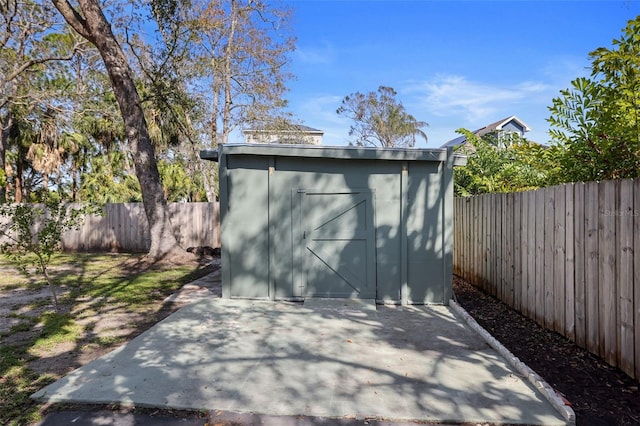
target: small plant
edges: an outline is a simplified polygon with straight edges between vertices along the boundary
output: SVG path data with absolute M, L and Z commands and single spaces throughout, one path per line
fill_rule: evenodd
M 54 285 L 48 271 L 48 267 L 53 253 L 59 250 L 62 234 L 68 230 L 77 229 L 82 225 L 85 216 L 89 214 L 97 214 L 101 211 L 95 205 L 86 205 L 76 208 L 62 202 L 55 197 L 47 196 L 42 204 L 0 204 L 0 218 L 8 218 L 8 222 L 0 224 L 0 236 L 4 240 L 0 245 L 0 251 L 14 263 L 23 274 L 28 275 L 28 266 L 34 267 L 37 273 L 42 274 L 50 288 L 55 310 L 58 311 L 58 301 Z

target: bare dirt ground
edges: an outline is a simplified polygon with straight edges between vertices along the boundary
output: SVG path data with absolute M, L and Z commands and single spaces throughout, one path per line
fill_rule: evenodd
M 7 412 L 0 416 L 0 424 L 22 425 L 31 424 L 36 412 L 43 416 L 52 411 L 77 410 L 91 412 L 106 410 L 118 412 L 138 411 L 148 413 L 152 418 L 161 417 L 182 419 L 189 418 L 203 418 L 203 413 L 174 410 L 140 409 L 128 407 L 104 407 L 37 404 L 27 396 L 40 387 L 105 354 L 132 339 L 189 302 L 204 297 L 220 297 L 221 290 L 219 280 L 214 279 L 220 268 L 220 257 L 188 255 L 150 264 L 142 256 L 131 256 L 122 260 L 106 261 L 99 267 L 113 270 L 126 283 L 129 276 L 153 270 L 172 271 L 175 265 L 192 272 L 181 278 L 189 282 L 176 291 L 168 291 L 163 287 L 151 289 L 150 301 L 133 305 L 110 299 L 108 292 L 101 296 L 78 295 L 78 291 L 63 285 L 56 286 L 60 310 L 54 315 L 51 293 L 37 274 L 27 279 L 9 266 L 0 266 L 0 343 L 3 348 L 16 348 L 16 353 L 6 352 L 8 356 L 17 358 L 3 362 L 3 369 L 22 364 L 31 372 L 19 377 L 14 372 L 10 378 L 0 374 L 0 394 L 0 407 L 7 403 Z M 83 276 L 83 265 L 64 264 L 51 267 L 53 275 Z M 37 339 L 46 334 L 46 327 L 52 325 L 63 336 L 66 330 L 73 338 L 39 344 Z M 39 384 L 32 386 L 19 382 L 30 379 Z M 48 325 L 51 318 L 59 322 Z M 17 420 L 21 411 L 26 414 Z
M 58 378 L 83 365 L 107 353 L 141 333 L 195 298 L 221 292 L 216 288 L 207 289 L 204 282 L 199 286 L 197 280 L 195 284 L 187 284 L 171 297 L 164 298 L 159 294 L 158 303 L 141 309 L 132 310 L 125 303 L 110 303 L 104 307 L 97 298 L 74 299 L 72 304 L 61 303 L 60 308 L 61 312 L 70 314 L 86 333 L 80 344 L 70 342 L 41 347 L 30 351 L 31 359 L 28 364 L 29 368 L 40 374 L 48 373 Z M 3 290 L 0 294 L 0 332 L 2 344 L 19 346 L 30 341 L 42 331 L 42 324 L 37 324 L 33 327 L 26 326 L 8 334 L 11 329 L 22 324 L 27 325 L 30 317 L 35 320 L 53 309 L 51 293 L 48 287 L 32 286 L 26 284 Z M 190 254 L 179 263 L 190 265 L 199 270 L 195 278 L 207 275 L 219 269 L 219 259 L 199 259 Z M 131 261 L 126 265 L 129 272 L 140 272 L 154 267 L 138 261 Z M 63 287 L 56 287 L 57 298 L 62 301 L 70 289 Z M 73 268 L 65 264 L 64 273 L 74 273 Z
M 503 303 L 471 285 L 462 279 L 454 277 L 454 292 L 458 302 L 483 327 L 522 361 L 543 377 L 545 381 L 568 400 L 576 414 L 578 425 L 598 426 L 611 425 L 640 425 L 640 383 L 632 379 L 620 370 L 609 366 L 603 360 L 581 348 L 559 334 L 545 330 L 536 323 L 513 310 Z

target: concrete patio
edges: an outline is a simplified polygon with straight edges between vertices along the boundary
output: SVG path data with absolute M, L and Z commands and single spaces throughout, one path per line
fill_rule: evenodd
M 280 416 L 310 416 L 429 421 L 456 424 L 470 422 L 484 423 L 558 425 L 568 423 L 554 406 L 449 306 L 377 306 L 369 300 L 308 299 L 305 304 L 248 300 L 229 300 L 207 297 L 188 305 L 113 352 L 82 367 L 33 395 L 39 401 L 128 405 L 262 414 Z

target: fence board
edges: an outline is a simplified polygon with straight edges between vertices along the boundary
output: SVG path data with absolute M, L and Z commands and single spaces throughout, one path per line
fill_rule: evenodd
M 477 277 L 475 267 L 475 260 L 477 255 L 476 244 L 476 238 L 475 233 L 477 229 L 474 218 L 477 212 L 473 211 L 477 208 L 478 202 L 476 196 L 470 199 L 468 215 L 469 219 L 469 232 L 468 236 L 469 240 L 469 255 L 468 259 L 469 267 L 469 271 L 468 275 L 473 282 L 477 282 Z
M 496 198 L 498 199 L 496 209 L 496 238 L 494 242 L 496 251 L 498 255 L 498 264 L 496 270 L 496 288 L 499 292 L 501 300 L 504 300 L 504 285 L 503 287 L 504 279 L 503 280 L 504 272 L 504 240 L 503 235 L 504 215 L 503 217 L 504 209 L 504 194 L 496 194 Z
M 507 276 L 507 272 L 506 268 L 508 253 L 508 238 L 505 227 L 507 221 L 506 212 L 507 194 L 500 194 L 501 202 L 500 220 L 498 224 L 500 231 L 500 239 L 498 243 L 501 252 L 500 275 L 501 300 L 505 301 L 508 305 L 508 289 L 506 284 Z
M 634 241 L 634 262 L 634 310 L 635 314 L 634 321 L 634 335 L 635 347 L 634 351 L 635 367 L 635 377 L 640 380 L 640 179 L 634 182 L 634 206 L 633 215 L 634 223 L 633 227 Z
M 479 202 L 480 204 L 478 208 L 480 215 L 478 218 L 477 227 L 476 229 L 481 230 L 478 233 L 478 238 L 477 243 L 479 256 L 477 260 L 476 267 L 477 272 L 481 277 L 482 285 L 485 290 L 490 290 L 490 284 L 483 275 L 483 264 L 487 255 L 486 250 L 487 245 L 487 241 L 485 241 L 485 235 L 481 232 L 484 220 L 483 214 L 484 206 L 489 204 L 486 196 L 483 197 L 479 197 Z
M 615 352 L 618 357 L 617 362 L 621 369 L 630 375 L 634 375 L 634 346 L 627 343 L 634 340 L 633 285 L 633 195 L 633 181 L 627 180 L 619 182 L 619 196 L 616 214 L 616 273 L 619 286 L 619 293 L 616 322 L 617 336 L 617 345 Z
M 574 263 L 575 267 L 574 272 L 575 302 L 575 340 L 578 345 L 582 347 L 586 347 L 586 319 L 585 274 L 586 264 L 585 255 L 586 251 L 585 238 L 585 183 L 577 183 L 574 187 L 574 256 Z
M 455 249 L 458 254 L 457 259 L 458 264 L 457 266 L 457 273 L 459 276 L 463 276 L 465 268 L 465 263 L 464 250 L 467 245 L 464 243 L 463 239 L 465 235 L 465 230 L 466 228 L 464 211 L 466 204 L 466 200 L 462 198 L 456 198 L 456 206 L 454 209 L 455 212 L 462 212 L 454 215 L 455 224 L 453 225 L 458 229 Z
M 484 197 L 478 197 L 483 200 L 482 207 L 481 205 L 483 218 L 482 219 L 480 232 L 483 232 L 483 246 L 481 251 L 482 279 L 477 283 L 480 287 L 489 293 L 488 289 L 490 277 L 491 265 L 488 260 L 491 256 L 490 249 L 490 237 L 491 230 L 490 221 L 493 215 L 489 210 L 491 206 L 489 202 L 486 202 Z
M 473 200 L 469 200 L 467 203 L 466 217 L 467 229 L 468 231 L 466 235 L 465 242 L 467 244 L 466 257 L 466 263 L 468 266 L 466 275 L 467 279 L 471 279 L 473 272 L 473 262 L 472 264 L 473 249 L 474 245 L 472 240 L 474 231 L 472 225 L 472 214 Z
M 483 198 L 483 210 L 482 227 L 481 231 L 483 234 L 482 263 L 482 274 L 483 280 L 481 284 L 482 288 L 487 288 L 489 284 L 489 280 L 491 259 L 489 253 L 490 232 L 491 232 L 490 225 L 490 219 L 492 216 L 491 205 L 486 198 Z
M 463 215 L 459 214 L 454 214 L 454 230 L 455 234 L 454 247 L 455 258 L 454 263 L 454 268 L 455 274 L 461 276 L 464 267 L 463 250 L 464 245 L 462 242 L 462 237 L 464 228 L 464 224 L 461 222 L 463 219 Z M 465 201 L 461 198 L 454 198 L 454 212 L 459 212 L 463 207 Z
M 485 244 L 484 252 L 487 259 L 494 259 L 495 253 L 493 250 L 493 241 L 495 237 L 494 227 L 495 219 L 495 215 L 492 209 L 491 212 L 487 219 L 487 224 L 486 222 L 487 229 L 486 231 L 487 237 Z M 495 262 L 492 261 L 488 263 L 485 279 L 483 283 L 483 288 L 490 294 L 495 294 L 491 289 L 495 283 L 494 278 L 494 274 L 496 266 Z M 490 195 L 485 195 L 483 199 L 488 207 L 494 209 L 493 200 Z
M 515 193 L 513 196 L 513 216 L 514 220 L 513 225 L 513 236 L 514 234 L 513 247 L 514 275 L 514 299 L 513 308 L 520 311 L 522 307 L 522 292 L 523 288 L 522 259 L 523 242 L 522 233 L 523 226 L 522 217 L 522 207 L 523 193 Z
M 463 221 L 465 229 L 463 238 L 461 240 L 462 244 L 464 244 L 464 265 L 465 269 L 463 272 L 463 276 L 466 280 L 470 280 L 470 253 L 471 245 L 469 241 L 470 236 L 472 231 L 469 225 L 469 221 L 470 207 L 471 199 L 464 199 L 464 219 Z
M 459 252 L 457 249 L 458 245 L 458 236 L 460 231 L 458 224 L 456 220 L 456 216 L 454 214 L 453 245 L 453 274 L 455 275 L 459 273 L 459 268 L 460 262 L 459 264 L 460 259 L 458 258 Z M 453 203 L 453 208 L 454 212 L 459 208 L 459 204 L 460 198 L 454 198 Z
M 489 293 L 489 282 L 491 278 L 491 265 L 492 263 L 487 260 L 491 257 L 491 218 L 493 217 L 493 213 L 488 211 L 491 207 L 490 203 L 487 202 L 483 202 L 482 206 L 483 216 L 480 226 L 484 235 L 483 239 L 482 254 L 482 261 L 484 264 L 482 270 L 482 279 L 478 283 L 482 289 Z M 484 200 L 484 197 L 477 197 L 481 199 Z
M 508 231 L 509 225 L 511 219 L 508 214 L 509 206 L 508 194 L 501 194 L 502 200 L 502 218 L 501 223 L 502 243 L 500 244 L 502 247 L 502 257 L 503 257 L 501 277 L 501 285 L 503 293 L 503 299 L 510 307 L 512 304 L 511 283 L 509 279 L 510 259 L 510 236 Z
M 501 213 L 501 201 L 499 198 L 498 194 L 491 194 L 491 202 L 494 210 L 491 222 L 491 251 L 496 259 L 492 264 L 493 267 L 491 280 L 493 292 L 493 295 L 497 297 L 499 289 L 499 282 L 501 262 L 501 255 L 499 243 L 500 239 L 499 232 L 500 232 L 498 228 L 500 223 L 499 220 Z
M 460 240 L 463 247 L 462 251 L 463 255 L 463 264 L 464 270 L 462 274 L 463 277 L 468 280 L 469 278 L 469 253 L 470 245 L 468 241 L 469 236 L 471 231 L 469 225 L 468 220 L 470 208 L 469 207 L 470 203 L 470 199 L 463 199 L 463 227 L 464 225 L 463 233 L 464 233 Z
M 493 249 L 496 254 L 496 264 L 495 275 L 493 285 L 496 291 L 495 292 L 496 297 L 503 299 L 503 282 L 502 278 L 503 272 L 503 250 L 504 246 L 502 237 L 503 211 L 502 205 L 504 200 L 502 194 L 492 194 L 494 199 L 495 213 Z
M 544 325 L 551 330 L 555 329 L 554 324 L 555 313 L 554 308 L 554 235 L 555 222 L 554 207 L 555 202 L 554 197 L 554 189 L 551 187 L 544 190 L 544 237 L 544 278 L 543 282 L 544 288 Z
M 513 247 L 514 238 L 513 233 L 513 194 L 505 194 L 505 212 L 504 221 L 505 227 L 503 231 L 505 238 L 506 259 L 505 260 L 505 273 L 504 277 L 505 287 L 507 292 L 506 299 L 507 304 L 512 307 L 514 306 L 514 270 Z
M 564 333 L 566 322 L 565 314 L 566 292 L 565 269 L 566 259 L 565 240 L 566 236 L 565 223 L 565 186 L 557 186 L 553 188 L 554 192 L 554 253 L 553 278 L 554 324 L 554 330 L 560 333 Z
M 477 282 L 479 277 L 478 272 L 480 262 L 481 250 L 480 241 L 480 236 L 477 231 L 472 233 L 474 241 L 472 257 L 473 265 L 473 274 Z M 479 228 L 479 222 L 481 218 L 479 213 L 480 211 L 480 206 L 482 202 L 482 198 L 476 197 L 472 205 L 473 211 L 473 219 L 472 226 L 475 231 Z
M 575 269 L 575 258 L 574 251 L 575 247 L 574 216 L 574 184 L 564 185 L 565 219 L 565 248 L 564 271 L 565 296 L 564 307 L 565 313 L 563 334 L 572 340 L 575 340 L 575 283 L 574 279 Z
M 599 335 L 600 339 L 599 348 L 600 354 L 605 360 L 613 365 L 617 365 L 617 360 L 615 355 L 616 339 L 616 290 L 614 285 L 615 279 L 615 215 L 615 202 L 617 185 L 615 181 L 601 182 L 601 190 L 599 194 L 599 274 L 600 326 Z
M 485 233 L 485 237 L 483 251 L 483 255 L 486 260 L 485 275 L 482 284 L 482 288 L 484 288 L 487 293 L 492 294 L 490 287 L 492 286 L 493 272 L 495 269 L 495 265 L 492 260 L 494 255 L 492 243 L 494 236 L 493 222 L 495 218 L 495 215 L 492 209 L 494 208 L 489 195 L 486 195 L 482 198 L 484 202 L 483 207 L 489 211 L 489 215 L 484 219 Z
M 535 290 L 536 298 L 535 311 L 536 313 L 535 318 L 538 323 L 544 326 L 545 320 L 545 304 L 544 281 L 545 277 L 544 262 L 545 258 L 544 254 L 545 240 L 544 242 L 545 228 L 545 190 L 535 191 L 536 203 L 536 285 Z
M 469 233 L 467 235 L 467 241 L 469 246 L 467 254 L 467 263 L 469 266 L 467 275 L 470 279 L 475 276 L 474 266 L 473 259 L 475 248 L 473 232 L 474 234 L 475 230 L 473 227 L 473 208 L 476 202 L 472 199 L 467 206 L 467 220 Z
M 586 184 L 585 203 L 585 220 L 586 248 L 585 259 L 586 263 L 585 274 L 586 320 L 587 318 L 586 337 L 587 350 L 599 355 L 599 314 L 598 281 L 599 272 L 598 261 L 598 185 L 595 181 Z
M 538 220 L 536 215 L 537 211 L 536 205 L 537 195 L 535 191 L 530 191 L 528 194 L 528 209 L 527 213 L 528 217 L 528 228 L 527 230 L 529 243 L 527 265 L 527 274 L 528 310 L 530 318 L 536 318 L 536 291 L 537 279 L 536 275 L 537 269 L 537 235 L 536 230 L 538 227 Z
M 576 343 L 582 347 L 586 347 L 586 330 L 585 281 L 585 270 L 586 266 L 585 255 L 585 187 L 584 183 L 576 183 L 574 187 L 574 201 L 575 205 L 574 212 L 574 224 L 573 228 L 575 245 L 574 255 L 575 261 L 574 285 L 575 291 L 575 318 L 576 324 L 575 328 L 576 338 Z

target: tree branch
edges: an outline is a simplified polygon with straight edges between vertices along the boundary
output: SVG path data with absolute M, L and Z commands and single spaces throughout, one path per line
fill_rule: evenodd
M 85 20 L 75 8 L 66 0 L 51 0 L 53 4 L 59 11 L 70 26 L 80 35 L 95 45 L 95 41 L 93 36 L 89 29 Z
M 82 44 L 81 42 L 75 46 L 70 54 L 66 56 L 56 57 L 52 57 L 33 59 L 27 61 L 22 64 L 4 79 L 3 83 L 7 83 L 18 77 L 19 75 L 32 66 L 54 61 L 70 61 L 74 57 L 76 53 L 79 49 Z

